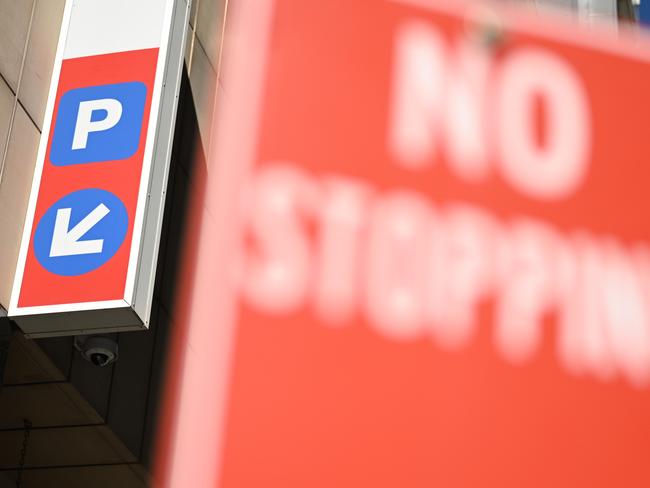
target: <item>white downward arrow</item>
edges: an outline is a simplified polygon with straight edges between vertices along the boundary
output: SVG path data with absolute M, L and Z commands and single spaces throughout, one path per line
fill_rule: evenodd
M 62 208 L 57 211 L 52 240 L 49 257 L 55 257 L 101 253 L 103 249 L 103 239 L 81 241 L 80 239 L 91 229 L 105 217 L 111 211 L 102 202 L 76 225 L 71 230 L 69 227 L 72 208 Z

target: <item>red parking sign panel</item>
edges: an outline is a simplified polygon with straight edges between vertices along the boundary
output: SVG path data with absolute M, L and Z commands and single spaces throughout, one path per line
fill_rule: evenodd
M 184 46 L 188 5 L 170 0 L 143 0 L 135 4 L 66 0 L 32 185 L 8 313 L 29 337 L 147 329 L 150 316 L 158 248 Z
M 44 233 L 45 252 L 38 256 L 38 238 L 29 248 L 18 306 L 25 307 L 120 300 L 124 298 L 131 241 L 139 190 L 158 53 L 158 49 L 151 49 L 65 60 L 62 67 L 57 100 L 54 110 L 55 116 L 51 128 L 50 143 L 46 157 L 34 219 L 33 236 L 46 213 L 60 198 L 80 190 L 97 188 L 110 192 L 127 208 L 126 231 L 116 236 L 121 242 L 116 242 L 118 250 L 111 255 L 107 245 L 98 253 L 79 254 L 73 245 L 63 250 L 63 255 L 50 257 L 52 239 L 60 238 L 53 232 Z M 111 149 L 124 147 L 124 137 L 116 126 L 108 128 L 92 127 L 86 136 L 85 147 L 71 151 L 75 135 L 83 131 L 79 121 L 80 106 L 87 100 L 97 99 L 102 100 L 120 96 L 120 88 L 129 83 L 141 83 L 142 97 L 127 97 L 120 102 L 121 124 L 132 105 L 140 105 L 142 109 L 135 108 L 134 120 L 125 130 L 134 136 L 134 143 L 127 154 L 111 154 Z M 102 122 L 102 114 L 109 114 L 106 109 L 99 107 L 91 111 L 90 116 Z M 112 239 L 118 233 L 111 227 L 104 236 L 98 234 L 95 238 Z M 66 114 L 65 99 L 78 93 L 81 100 L 69 100 L 70 109 Z M 59 157 L 53 157 L 57 146 L 66 148 Z M 103 88 L 105 92 L 83 93 L 87 86 L 96 91 Z M 75 222 L 74 215 L 66 230 L 71 233 Z M 104 131 L 110 138 L 105 141 L 97 138 Z M 76 222 L 88 215 L 81 209 Z M 90 236 L 82 235 L 76 242 L 88 241 Z M 62 262 L 57 269 L 57 262 L 67 258 L 67 262 Z M 102 156 L 92 152 L 107 154 L 102 162 Z M 66 124 L 72 129 L 63 133 Z
M 645 87 L 650 71 L 646 40 L 634 43 L 607 32 L 582 32 L 562 19 L 529 17 L 516 11 L 487 10 L 476 2 L 393 1 L 371 2 L 240 1 L 227 39 L 223 86 L 209 166 L 205 216 L 194 253 L 193 296 L 179 299 L 187 311 L 187 339 L 179 348 L 184 367 L 179 375 L 173 445 L 163 459 L 169 486 L 397 487 L 649 486 L 647 455 L 650 444 L 650 233 L 646 210 L 650 147 L 644 128 L 650 101 Z

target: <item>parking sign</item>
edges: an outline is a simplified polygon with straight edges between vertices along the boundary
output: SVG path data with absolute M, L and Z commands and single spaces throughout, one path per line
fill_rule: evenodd
M 149 313 L 176 103 L 182 59 L 187 3 L 181 0 L 96 2 L 89 0 L 67 0 L 54 71 L 9 313 L 29 336 L 50 335 L 107 330 L 107 323 L 117 330 L 147 327 Z M 105 318 L 98 322 L 89 319 L 95 310 L 105 310 Z M 67 320 L 56 322 L 51 314 L 65 314 Z

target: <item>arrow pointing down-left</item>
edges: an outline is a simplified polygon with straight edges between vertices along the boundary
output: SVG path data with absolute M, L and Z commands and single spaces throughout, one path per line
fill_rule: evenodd
M 64 208 L 58 209 L 55 222 L 49 256 L 56 257 L 101 253 L 103 249 L 104 239 L 88 240 L 80 240 L 83 236 L 103 219 L 110 211 L 106 205 L 100 203 L 97 207 L 71 229 L 69 227 L 72 208 Z

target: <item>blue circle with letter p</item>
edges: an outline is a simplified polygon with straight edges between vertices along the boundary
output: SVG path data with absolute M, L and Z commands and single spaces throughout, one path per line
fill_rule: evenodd
M 78 276 L 99 268 L 112 258 L 121 246 L 126 236 L 128 228 L 128 215 L 125 206 L 119 198 L 112 193 L 99 189 L 86 189 L 71 193 L 62 198 L 49 208 L 38 223 L 34 236 L 34 250 L 36 258 L 43 267 L 54 274 L 65 276 Z

